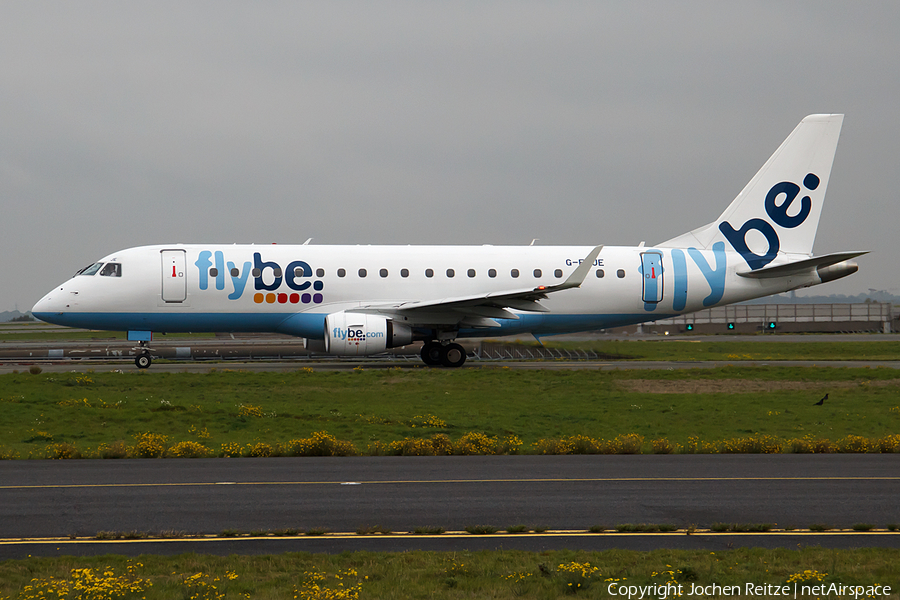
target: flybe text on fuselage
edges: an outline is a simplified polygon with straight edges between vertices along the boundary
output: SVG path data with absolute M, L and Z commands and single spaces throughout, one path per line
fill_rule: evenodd
M 253 252 L 253 264 L 246 260 L 240 268 L 232 261 L 227 261 L 227 273 L 225 268 L 226 262 L 222 251 L 199 251 L 198 260 L 194 263 L 199 272 L 198 283 L 200 290 L 207 290 L 210 286 L 210 279 L 214 280 L 215 289 L 222 291 L 226 289 L 226 272 L 231 282 L 231 291 L 226 298 L 230 300 L 238 300 L 243 296 L 248 280 L 252 276 L 254 289 L 258 291 L 254 296 L 254 302 L 261 303 L 266 300 L 263 291 L 276 292 L 284 285 L 292 292 L 276 294 L 277 302 L 284 303 L 321 304 L 324 299 L 322 292 L 324 284 L 321 280 L 309 281 L 313 274 L 312 268 L 305 261 L 295 260 L 289 263 L 285 269 L 273 261 L 264 261 L 260 252 Z M 272 279 L 272 283 L 266 283 L 264 275 L 268 273 Z

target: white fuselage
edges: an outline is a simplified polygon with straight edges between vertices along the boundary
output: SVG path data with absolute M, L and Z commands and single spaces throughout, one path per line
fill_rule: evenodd
M 83 328 L 164 332 L 233 331 L 277 332 L 321 340 L 326 315 L 369 306 L 396 305 L 426 299 L 440 300 L 558 284 L 565 280 L 592 249 L 586 246 L 324 246 L 302 245 L 176 245 L 133 247 L 104 257 L 99 263 L 120 266 L 101 268 L 91 275 L 77 275 L 54 289 L 36 304 L 32 313 L 44 321 Z M 742 277 L 735 272 L 748 269 L 744 258 L 736 252 L 697 250 L 692 248 L 604 247 L 580 287 L 556 292 L 540 302 L 548 312 L 509 310 L 519 318 L 495 319 L 496 325 L 481 327 L 456 326 L 456 336 L 464 337 L 521 333 L 550 334 L 597 329 L 644 322 L 821 283 L 815 270 L 784 277 L 757 279 Z M 445 312 L 434 320 L 450 330 L 455 326 Z

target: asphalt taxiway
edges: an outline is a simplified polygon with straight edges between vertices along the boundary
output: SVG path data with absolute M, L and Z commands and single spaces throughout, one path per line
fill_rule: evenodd
M 863 522 L 882 528 L 900 522 L 900 455 L 695 455 L 406 457 L 41 461 L 7 461 L 0 464 L 0 559 L 42 554 L 147 553 L 258 553 L 300 551 L 517 548 L 536 550 L 555 548 L 724 548 L 737 545 L 794 547 L 798 544 L 900 547 L 900 533 L 800 533 L 784 529 L 804 529 L 817 524 L 847 530 Z M 689 529 L 707 529 L 715 523 L 768 523 L 781 531 L 764 534 L 688 534 Z M 647 535 L 606 533 L 589 535 L 590 527 L 612 528 L 623 523 L 673 524 L 681 532 Z M 500 533 L 488 537 L 464 533 L 423 536 L 400 534 L 424 527 L 440 527 L 452 533 L 474 525 L 493 525 Z M 168 540 L 103 541 L 92 539 L 100 532 L 144 532 L 176 536 Z M 331 532 L 325 536 L 265 537 L 265 533 L 295 529 Z M 542 534 L 503 534 L 504 528 L 515 525 L 546 529 Z M 376 526 L 394 534 L 366 536 L 353 533 Z M 257 532 L 256 538 L 221 537 L 239 532 Z
M 711 369 L 729 366 L 743 367 L 766 366 L 801 367 L 869 368 L 881 367 L 900 370 L 900 361 L 847 360 L 815 361 L 631 361 L 579 360 L 519 360 L 486 361 L 468 360 L 463 368 L 497 368 L 502 367 L 517 370 L 654 370 Z M 330 360 L 240 360 L 223 362 L 187 361 L 156 362 L 145 372 L 152 373 L 207 373 L 214 369 L 256 372 L 287 372 L 305 368 L 311 368 L 318 371 L 349 371 L 357 368 L 370 369 L 400 368 L 405 369 L 428 368 L 418 360 L 397 360 L 369 359 L 365 360 L 334 359 Z M 12 362 L 0 363 L 0 374 L 27 371 L 33 365 L 37 365 L 45 372 L 140 372 L 133 362 L 85 361 L 42 361 L 38 362 Z

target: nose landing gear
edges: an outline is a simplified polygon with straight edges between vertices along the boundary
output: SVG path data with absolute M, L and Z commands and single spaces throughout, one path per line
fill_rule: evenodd
M 135 365 L 140 369 L 146 369 L 150 367 L 152 363 L 152 360 L 150 350 L 147 346 L 145 341 L 141 341 L 139 346 L 132 349 L 136 351 Z

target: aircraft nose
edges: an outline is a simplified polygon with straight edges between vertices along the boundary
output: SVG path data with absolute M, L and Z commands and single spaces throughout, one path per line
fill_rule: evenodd
M 63 312 L 63 305 L 60 300 L 64 297 L 61 288 L 55 288 L 38 301 L 33 307 L 31 312 L 34 317 L 44 321 L 52 322 L 53 316 Z

